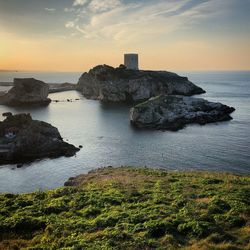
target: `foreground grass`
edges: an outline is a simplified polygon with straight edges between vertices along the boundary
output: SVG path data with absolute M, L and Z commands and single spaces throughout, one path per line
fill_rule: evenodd
M 101 169 L 79 177 L 71 182 L 76 186 L 49 191 L 21 195 L 7 194 L 0 195 L 0 249 L 129 249 L 246 249 L 250 249 L 250 177 L 225 174 L 187 172 L 168 172 L 143 168 L 139 169 L 126 167 L 117 169 L 113 168 Z

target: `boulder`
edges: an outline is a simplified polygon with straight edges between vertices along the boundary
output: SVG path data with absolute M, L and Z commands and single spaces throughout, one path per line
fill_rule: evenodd
M 61 156 L 73 156 L 79 149 L 74 146 L 63 141 L 58 129 L 47 123 L 41 121 L 33 120 L 30 114 L 19 114 L 9 116 L 2 122 L 0 122 L 0 164 L 22 163 L 49 157 L 53 158 Z
M 14 81 L 14 86 L 3 96 L 1 96 L 0 103 L 3 104 L 12 106 L 27 105 L 48 105 L 51 101 L 48 97 L 49 92 L 49 88 L 48 84 L 33 78 L 15 78 Z
M 88 73 L 84 73 L 79 80 L 77 87 L 78 90 L 82 92 L 85 97 L 89 99 L 96 99 L 108 102 L 137 102 L 149 99 L 151 97 L 161 94 L 174 94 L 190 96 L 191 95 L 205 93 L 204 90 L 190 82 L 187 77 L 182 77 L 174 73 L 163 71 L 156 71 L 134 70 L 128 69 L 123 66 L 116 68 L 106 65 L 99 65 L 90 70 Z
M 130 110 L 130 120 L 132 124 L 136 127 L 141 128 L 145 128 L 167 130 L 178 130 L 183 128 L 186 124 L 195 123 L 202 125 L 208 123 L 225 121 L 233 119 L 229 114 L 236 110 L 231 107 L 218 103 L 210 102 L 201 98 L 188 97 L 175 95 L 160 95 L 145 102 L 137 105 Z

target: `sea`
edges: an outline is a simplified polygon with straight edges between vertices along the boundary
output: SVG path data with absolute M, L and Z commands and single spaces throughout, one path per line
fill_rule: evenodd
M 181 75 L 186 76 L 194 83 L 206 90 L 206 94 L 198 96 L 214 102 L 221 102 L 237 109 L 232 115 L 233 120 L 225 122 L 209 124 L 204 126 L 196 125 L 189 125 L 183 129 L 176 132 L 167 131 L 137 130 L 130 125 L 129 116 L 129 106 L 117 104 L 104 104 L 98 101 L 85 99 L 79 92 L 72 91 L 50 94 L 51 100 L 60 100 L 60 102 L 52 102 L 48 107 L 33 107 L 25 108 L 0 106 L 0 113 L 6 112 L 19 113 L 30 113 L 34 119 L 45 121 L 57 127 L 64 140 L 77 146 L 81 145 L 84 147 L 72 158 L 61 157 L 56 159 L 45 159 L 26 164 L 21 169 L 14 165 L 8 165 L 0 166 L 0 193 L 24 193 L 61 187 L 68 178 L 74 176 L 85 173 L 94 169 L 107 166 L 128 166 L 160 168 L 172 171 L 204 171 L 227 172 L 243 175 L 250 175 L 250 71 L 237 71 L 211 72 L 176 72 Z M 0 82 L 12 82 L 14 77 L 33 77 L 50 83 L 77 82 L 82 73 L 78 72 L 0 72 Z M 67 102 L 66 99 L 73 99 L 73 102 Z

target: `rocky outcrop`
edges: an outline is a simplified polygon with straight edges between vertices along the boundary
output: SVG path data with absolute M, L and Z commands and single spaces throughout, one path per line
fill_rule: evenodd
M 130 118 L 131 122 L 135 127 L 142 128 L 158 129 L 167 130 L 178 130 L 182 128 L 187 124 L 194 123 L 200 124 L 202 125 L 208 123 L 226 121 L 232 119 L 230 115 L 235 109 L 231 107 L 224 105 L 220 103 L 214 103 L 200 98 L 186 97 L 174 95 L 160 95 L 134 107 L 130 111 Z
M 155 71 L 133 70 L 126 69 L 124 65 L 117 68 L 105 65 L 101 65 L 91 69 L 88 73 L 84 73 L 79 80 L 77 87 L 78 90 L 82 92 L 85 97 L 91 99 L 96 99 L 109 102 L 137 102 L 149 99 L 151 97 L 161 94 L 174 94 L 190 96 L 191 95 L 204 93 L 204 90 L 190 82 L 187 77 L 182 77 L 174 73 L 163 71 Z
M 15 78 L 14 81 L 14 85 L 5 95 L 1 96 L 0 100 L 0 104 L 11 105 L 9 106 L 31 105 L 46 105 L 50 103 L 52 101 L 48 98 L 49 90 L 49 86 L 45 83 L 41 81 L 37 80 L 33 78 Z
M 41 121 L 33 120 L 29 114 L 25 114 L 11 115 L 8 114 L 6 119 L 2 122 L 0 122 L 0 164 L 21 163 L 49 157 L 52 158 L 62 156 L 73 156 L 79 149 L 74 146 L 63 141 L 58 129 L 47 123 Z

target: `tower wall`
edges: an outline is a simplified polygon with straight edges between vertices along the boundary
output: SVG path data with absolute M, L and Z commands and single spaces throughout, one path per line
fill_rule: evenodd
M 124 57 L 124 65 L 129 69 L 137 70 L 139 69 L 139 65 L 138 54 L 125 54 Z

